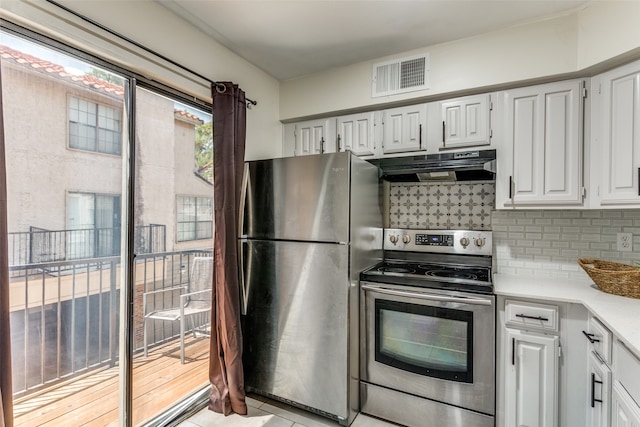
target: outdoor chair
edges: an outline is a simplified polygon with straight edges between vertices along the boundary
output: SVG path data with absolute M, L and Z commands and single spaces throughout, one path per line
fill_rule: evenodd
M 197 331 L 204 332 L 203 328 L 196 328 L 193 318 L 197 315 L 205 316 L 209 324 L 211 305 L 211 296 L 213 265 L 213 257 L 194 257 L 187 286 L 174 287 L 143 293 L 144 321 L 144 354 L 147 358 L 148 336 L 148 322 L 154 320 L 180 322 L 180 335 L 181 363 L 184 364 L 185 355 L 184 344 L 184 338 L 187 320 L 191 320 L 191 329 L 195 338 Z M 180 292 L 178 303 L 171 307 L 165 307 L 164 302 L 174 300 L 170 292 Z M 163 300 L 162 308 L 156 310 L 155 306 L 159 296 Z M 150 300 L 154 300 L 154 309 L 148 312 L 148 304 Z

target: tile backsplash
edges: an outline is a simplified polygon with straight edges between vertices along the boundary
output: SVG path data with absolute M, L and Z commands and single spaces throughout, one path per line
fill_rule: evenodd
M 432 182 L 410 183 L 391 183 L 389 187 L 389 228 L 436 229 L 456 229 L 491 230 L 491 213 L 495 205 L 495 183 L 490 180 L 473 182 Z
M 576 261 L 580 258 L 592 258 L 630 264 L 640 260 L 640 209 L 628 210 L 559 210 L 493 211 L 492 218 L 495 272 L 505 274 L 580 279 L 588 277 Z M 617 250 L 617 235 L 621 232 L 633 233 L 633 252 L 621 252 Z

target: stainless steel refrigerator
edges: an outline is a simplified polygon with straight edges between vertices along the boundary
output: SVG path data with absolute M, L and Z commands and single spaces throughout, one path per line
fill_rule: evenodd
M 306 408 L 335 419 L 344 425 L 350 424 L 359 409 L 358 384 L 359 274 L 361 270 L 376 263 L 381 257 L 382 237 L 382 218 L 379 200 L 378 168 L 348 152 L 247 162 L 245 170 L 245 192 L 241 234 L 239 245 L 242 274 L 244 355 L 245 385 L 247 390 Z

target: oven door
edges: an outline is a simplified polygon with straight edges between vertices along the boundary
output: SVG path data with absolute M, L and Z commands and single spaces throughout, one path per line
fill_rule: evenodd
M 495 296 L 489 295 L 363 282 L 362 289 L 364 296 L 362 300 L 365 332 L 362 338 L 363 359 L 361 379 L 367 382 L 491 415 L 495 414 Z

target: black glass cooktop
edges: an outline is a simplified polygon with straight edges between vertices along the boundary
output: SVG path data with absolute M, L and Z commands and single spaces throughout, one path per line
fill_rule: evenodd
M 454 264 L 427 263 L 411 261 L 390 261 L 386 260 L 361 273 L 361 279 L 376 282 L 387 282 L 396 284 L 425 287 L 488 292 L 492 292 L 491 271 L 489 267 Z

